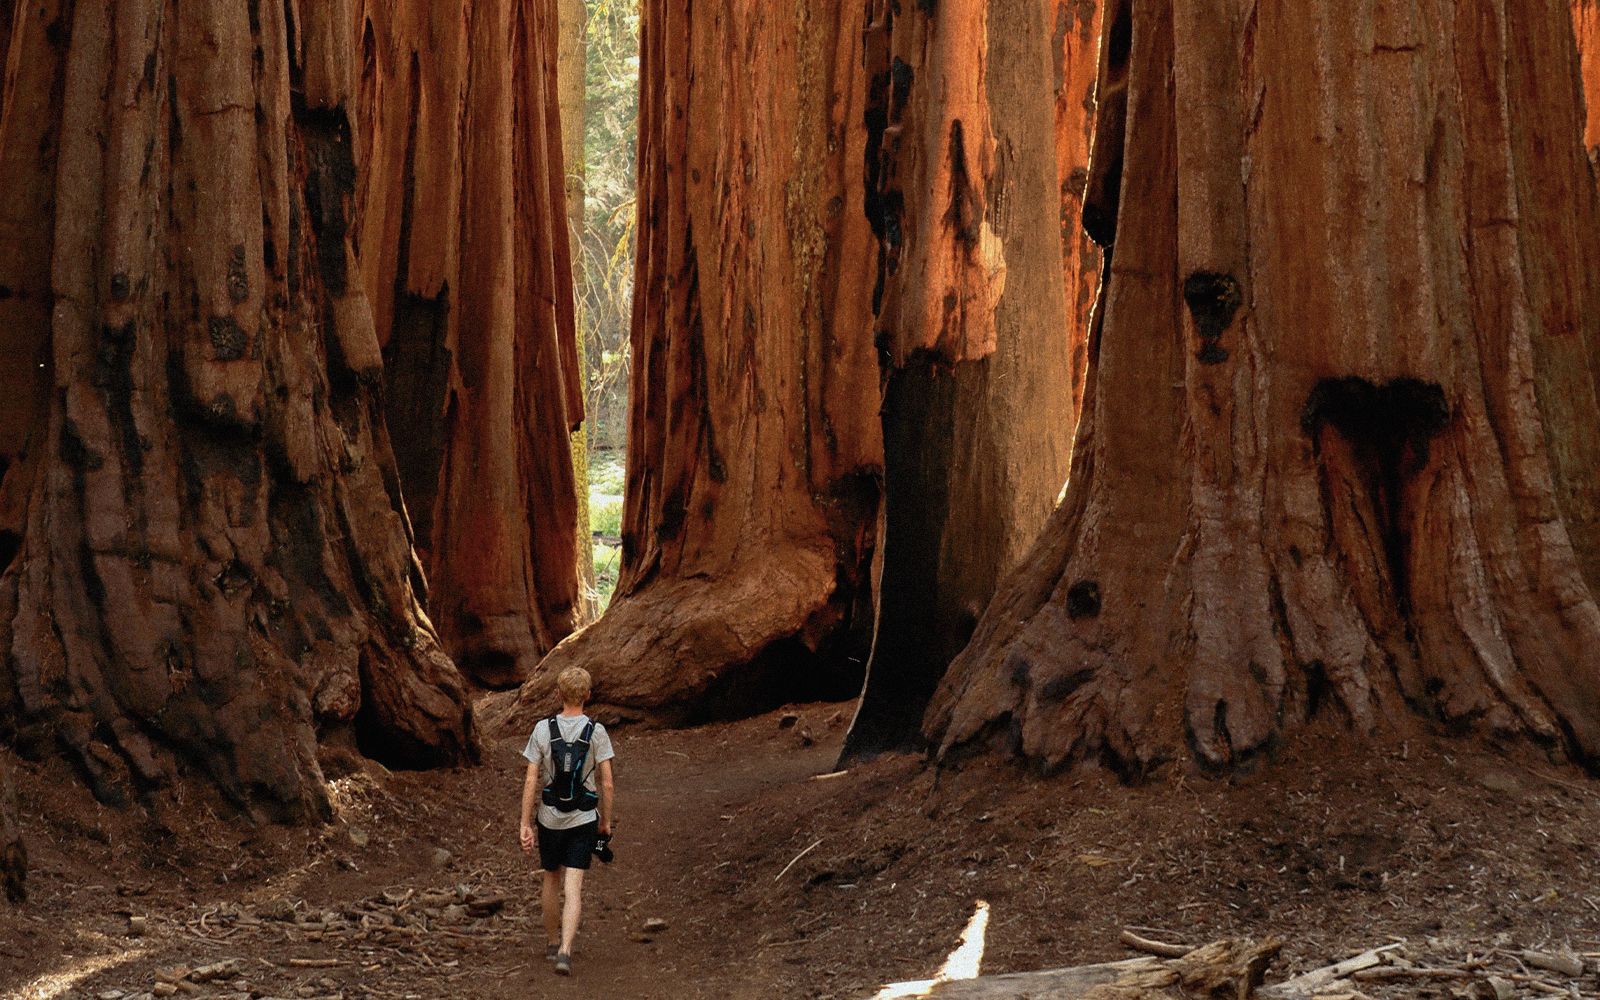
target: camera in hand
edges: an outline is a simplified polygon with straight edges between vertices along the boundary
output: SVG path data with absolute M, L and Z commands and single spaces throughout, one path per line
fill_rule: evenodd
M 605 835 L 598 837 L 594 851 L 595 856 L 599 858 L 603 863 L 610 864 L 614 859 L 614 853 L 611 847 L 611 835 Z

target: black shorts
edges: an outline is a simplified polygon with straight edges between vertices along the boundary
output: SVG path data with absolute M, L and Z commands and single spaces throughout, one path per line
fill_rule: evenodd
M 552 872 L 564 868 L 586 870 L 590 868 L 594 850 L 598 841 L 598 820 L 577 827 L 561 830 L 549 829 L 541 824 L 536 824 L 539 855 L 543 870 Z

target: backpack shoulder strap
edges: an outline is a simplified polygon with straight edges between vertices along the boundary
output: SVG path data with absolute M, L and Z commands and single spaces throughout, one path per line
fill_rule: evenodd
M 591 743 L 592 736 L 597 724 L 592 719 L 585 727 L 579 738 L 580 742 L 587 744 Z
M 548 719 L 548 727 L 552 746 L 558 742 L 563 742 L 560 731 L 558 719 L 555 715 Z

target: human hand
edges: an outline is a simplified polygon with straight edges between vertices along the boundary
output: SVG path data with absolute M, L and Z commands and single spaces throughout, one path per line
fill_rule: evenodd
M 522 823 L 520 833 L 520 840 L 521 848 L 524 854 L 531 855 L 533 851 L 535 838 L 534 831 L 530 824 Z

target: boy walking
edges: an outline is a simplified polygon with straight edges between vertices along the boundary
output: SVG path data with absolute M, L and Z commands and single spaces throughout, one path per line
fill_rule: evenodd
M 547 957 L 554 960 L 557 975 L 571 975 L 573 945 L 580 917 L 582 881 L 600 837 L 611 836 L 613 813 L 612 743 L 604 727 L 589 718 L 584 710 L 592 688 L 588 671 L 570 666 L 559 675 L 556 682 L 564 704 L 561 712 L 537 724 L 522 754 L 529 761 L 522 795 L 520 840 L 523 852 L 531 856 L 536 844 L 543 873 L 542 912 L 547 939 Z M 535 797 L 539 800 L 535 823 Z

